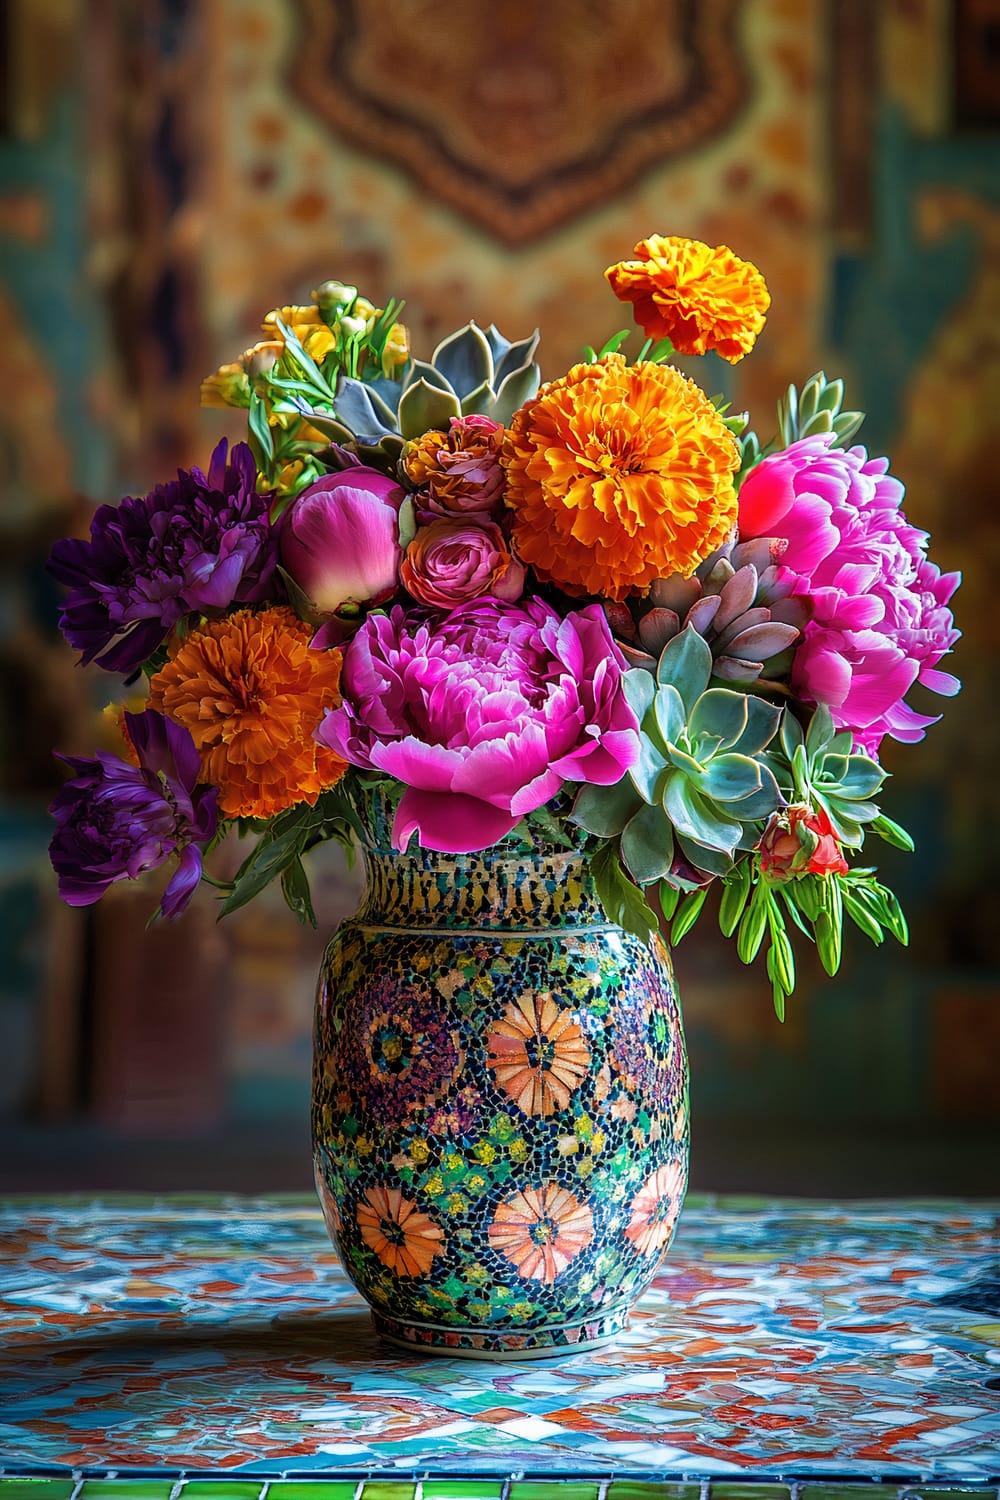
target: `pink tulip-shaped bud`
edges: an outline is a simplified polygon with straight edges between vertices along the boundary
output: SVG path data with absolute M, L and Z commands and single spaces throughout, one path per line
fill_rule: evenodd
M 407 496 L 400 485 L 375 469 L 356 466 L 318 480 L 293 501 L 281 522 L 280 555 L 285 573 L 317 616 L 356 612 L 361 606 L 385 601 L 396 591 L 401 550 L 399 513 Z

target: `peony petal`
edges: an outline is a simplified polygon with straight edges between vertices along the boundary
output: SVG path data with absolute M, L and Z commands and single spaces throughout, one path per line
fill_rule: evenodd
M 407 788 L 398 805 L 393 828 L 393 846 L 400 851 L 406 850 L 415 832 L 421 847 L 447 853 L 474 853 L 488 848 L 515 828 L 520 818 L 470 796 L 448 793 L 438 793 Z

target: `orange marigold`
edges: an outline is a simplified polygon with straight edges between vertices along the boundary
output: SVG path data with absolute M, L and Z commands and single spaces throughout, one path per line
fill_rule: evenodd
M 299 619 L 289 607 L 273 607 L 262 611 L 240 610 L 218 621 L 207 621 L 172 646 L 169 662 L 151 678 L 149 704 L 189 729 L 200 753 L 204 780 L 220 787 L 219 810 L 223 816 L 268 818 L 301 801 L 314 805 L 320 792 L 338 782 L 347 765 L 338 755 L 315 741 L 314 734 L 326 710 L 339 706 L 340 651 L 309 650 L 314 627 Z
M 737 257 L 727 246 L 710 247 L 699 240 L 654 235 L 634 246 L 636 259 L 615 263 L 604 272 L 617 298 L 633 304 L 636 321 L 650 338 L 669 338 L 678 353 L 700 355 L 711 349 L 733 364 L 751 350 L 764 324 L 770 298 L 764 278 L 756 266 Z
M 733 475 L 740 461 L 738 444 L 700 388 L 671 367 L 647 362 L 629 365 L 621 355 L 612 355 L 595 364 L 576 365 L 566 376 L 548 384 L 516 414 L 504 450 L 508 505 L 514 509 L 513 541 L 518 555 L 542 577 L 573 595 L 597 594 L 618 601 L 675 572 L 686 576 L 725 539 L 738 517 Z

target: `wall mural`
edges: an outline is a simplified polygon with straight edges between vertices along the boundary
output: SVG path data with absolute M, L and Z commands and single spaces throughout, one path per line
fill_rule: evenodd
M 503 243 L 523 244 L 622 193 L 647 169 L 703 144 L 732 124 L 748 94 L 748 82 L 736 45 L 736 0 L 620 0 L 612 7 L 594 0 L 548 0 L 542 7 L 522 0 L 497 0 L 488 13 L 474 0 L 398 0 L 391 6 L 374 7 L 357 0 L 296 0 L 314 61 L 307 69 L 295 62 L 288 73 L 292 89 L 320 118 L 364 150 L 404 169 L 434 198 L 451 205 Z

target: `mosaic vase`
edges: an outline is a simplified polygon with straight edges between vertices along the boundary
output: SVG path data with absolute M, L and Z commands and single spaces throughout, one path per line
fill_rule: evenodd
M 471 856 L 391 850 L 391 805 L 377 794 L 365 805 L 367 887 L 360 910 L 340 926 L 326 953 L 317 990 L 312 1129 L 316 1181 L 327 1227 L 347 1273 L 371 1307 L 376 1330 L 389 1341 L 421 1351 L 481 1358 L 541 1357 L 610 1342 L 626 1325 L 629 1307 L 648 1286 L 672 1235 L 686 1185 L 688 1148 L 687 1059 L 669 956 L 659 939 L 646 946 L 608 919 L 581 851 L 534 833 Z

